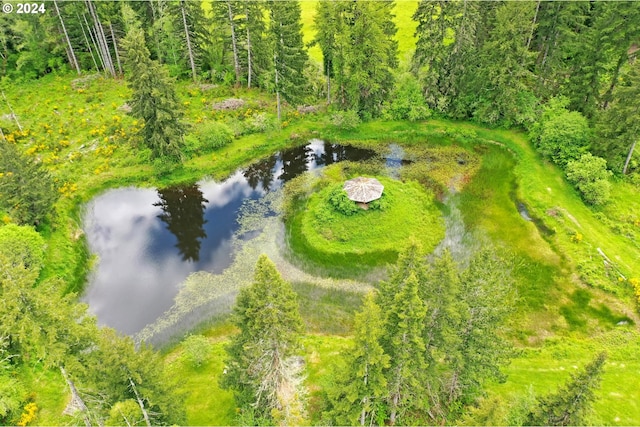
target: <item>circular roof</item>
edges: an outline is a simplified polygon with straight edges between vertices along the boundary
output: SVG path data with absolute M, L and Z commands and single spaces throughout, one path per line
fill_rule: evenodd
M 358 177 L 353 179 L 346 181 L 343 188 L 346 192 L 350 200 L 363 203 L 367 203 L 380 198 L 385 187 L 375 178 Z

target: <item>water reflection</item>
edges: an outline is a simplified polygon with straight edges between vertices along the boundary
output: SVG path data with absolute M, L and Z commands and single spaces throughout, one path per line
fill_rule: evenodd
M 204 226 L 207 221 L 204 219 L 205 205 L 208 201 L 204 197 L 197 184 L 185 186 L 178 186 L 157 190 L 160 202 L 153 204 L 160 207 L 163 212 L 157 217 L 166 224 L 167 228 L 178 240 L 176 246 L 181 254 L 183 261 L 198 261 L 200 252 L 201 240 L 207 237 Z
M 261 184 L 263 191 L 268 191 L 273 183 L 274 179 L 274 169 L 277 159 L 274 155 L 262 161 L 257 162 L 249 166 L 243 171 L 243 175 L 253 190 L 257 189 L 258 184 Z
M 282 170 L 278 179 L 284 182 L 286 182 L 300 175 L 310 169 L 310 166 L 315 166 L 315 160 L 314 151 L 310 145 L 299 147 L 295 149 L 288 150 L 282 153 L 281 154 Z
M 224 182 L 204 181 L 192 185 L 166 188 L 161 190 L 133 188 L 110 190 L 88 203 L 84 226 L 91 251 L 98 256 L 99 262 L 92 275 L 84 298 L 100 324 L 110 326 L 126 334 L 134 334 L 155 320 L 171 306 L 179 285 L 192 272 L 203 270 L 216 273 L 222 272 L 233 260 L 232 239 L 239 227 L 237 220 L 240 207 L 248 199 L 259 199 L 267 192 L 281 186 L 287 181 L 303 173 L 343 160 L 361 161 L 375 156 L 372 151 L 313 140 L 307 145 L 288 150 L 260 161 L 231 175 Z

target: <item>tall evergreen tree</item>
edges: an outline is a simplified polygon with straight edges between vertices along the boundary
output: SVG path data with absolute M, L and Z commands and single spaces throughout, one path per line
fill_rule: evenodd
M 539 398 L 535 406 L 527 416 L 524 425 L 531 426 L 572 426 L 585 424 L 585 416 L 589 413 L 591 405 L 596 399 L 595 392 L 600 384 L 603 366 L 606 360 L 606 353 L 600 353 L 582 370 L 572 375 L 571 380 L 554 393 Z
M 429 414 L 430 422 L 436 424 L 446 423 L 449 410 L 447 401 L 442 395 L 444 369 L 441 361 L 451 357 L 454 350 L 460 347 L 461 339 L 458 332 L 465 307 L 460 295 L 461 291 L 460 277 L 455 263 L 448 249 L 439 257 L 433 260 L 420 287 L 420 294 L 428 310 L 425 318 L 423 334 L 426 350 L 425 356 L 429 366 L 425 374 L 426 396 L 429 400 Z
M 295 356 L 299 348 L 299 337 L 303 330 L 303 324 L 298 309 L 296 295 L 289 284 L 282 279 L 274 265 L 265 255 L 261 255 L 256 266 L 253 284 L 239 293 L 234 310 L 234 322 L 240 330 L 227 348 L 227 372 L 222 381 L 222 387 L 234 390 L 237 403 L 244 412 L 252 412 L 259 422 L 271 422 L 273 413 L 286 414 L 300 402 L 301 396 L 300 363 Z
M 523 125 L 531 124 L 535 119 L 535 108 L 537 101 L 532 91 L 533 75 L 530 70 L 535 56 L 527 47 L 531 23 L 535 10 L 535 4 L 531 2 L 505 2 L 499 6 L 496 12 L 495 25 L 487 41 L 480 50 L 480 68 L 472 80 L 473 84 L 468 88 L 475 93 L 476 103 L 469 106 L 474 116 L 486 123 L 502 123 L 506 125 L 516 124 Z
M 17 146 L 0 139 L 0 180 L 0 209 L 4 210 L 10 214 L 17 223 L 22 224 L 38 225 L 48 216 L 52 213 L 54 205 L 58 198 L 59 194 L 51 176 L 41 164 L 19 152 Z
M 183 395 L 175 391 L 177 385 L 168 378 L 158 354 L 143 344 L 138 350 L 131 338 L 119 336 L 116 332 L 110 329 L 101 329 L 95 347 L 79 354 L 77 362 L 67 364 L 70 378 L 75 379 L 89 409 L 97 418 L 97 423 L 102 426 L 112 410 L 126 402 L 134 403 L 135 414 L 148 425 L 163 425 L 184 424 L 185 418 Z M 127 418 L 120 417 L 118 421 L 127 424 Z
M 460 280 L 456 265 L 448 249 L 440 257 L 436 258 L 426 274 L 426 279 L 421 283 L 420 294 L 429 311 L 425 320 L 424 337 L 430 364 L 438 359 L 437 351 L 444 351 L 455 346 L 456 341 L 456 329 L 459 323 L 460 312 L 462 308 L 460 299 Z
M 446 363 L 448 368 L 443 387 L 443 400 L 448 410 L 448 423 L 460 415 L 459 410 L 470 403 L 481 393 L 484 382 L 490 378 L 503 380 L 504 376 L 499 369 L 507 363 L 512 354 L 512 347 L 503 334 L 506 316 L 511 312 L 515 298 L 506 263 L 496 256 L 489 247 L 479 251 L 471 260 L 469 266 L 461 276 L 459 298 L 461 302 L 459 322 L 456 329 L 457 336 L 456 345 L 446 349 Z
M 622 77 L 622 81 L 613 92 L 611 101 L 607 109 L 599 115 L 596 128 L 598 143 L 591 149 L 594 153 L 607 159 L 609 167 L 616 172 L 627 174 L 630 170 L 639 168 L 638 162 L 632 163 L 637 144 L 640 140 L 640 105 L 638 101 L 640 97 L 640 60 L 636 59 L 629 67 L 628 72 Z
M 187 4 L 184 0 L 180 0 L 180 9 L 182 17 L 184 29 L 184 32 L 189 62 L 192 74 L 192 78 L 194 82 L 197 80 L 197 76 L 195 56 L 193 43 L 192 38 L 192 30 L 187 20 Z
M 337 48 L 338 50 L 337 38 L 340 31 L 338 27 L 343 24 L 338 9 L 339 3 L 334 1 L 322 1 L 317 3 L 314 23 L 316 30 L 316 35 L 313 44 L 318 44 L 322 52 L 323 60 L 323 71 L 326 77 L 327 102 L 331 103 L 331 80 L 335 74 L 334 67 L 334 57 L 338 55 Z
M 117 75 L 114 67 L 110 48 L 107 39 L 102 21 L 97 11 L 97 8 L 92 0 L 85 0 L 89 14 L 91 18 L 96 44 L 98 49 L 97 50 L 101 58 L 105 71 L 109 73 L 113 78 Z
M 302 37 L 301 8 L 298 0 L 286 1 L 268 0 L 269 18 L 269 37 L 273 52 L 273 86 L 277 99 L 277 109 L 278 119 L 281 120 L 281 97 L 292 104 L 300 101 L 306 86 L 305 78 L 303 72 L 308 56 L 303 44 Z
M 467 68 L 475 63 L 475 56 L 477 56 L 477 34 L 481 29 L 481 12 L 484 7 L 481 2 L 477 2 L 465 0 L 459 1 L 422 0 L 419 4 L 413 18 L 418 22 L 416 33 L 417 39 L 416 48 L 413 59 L 413 67 L 423 86 L 424 94 L 429 106 L 442 112 L 449 112 L 453 100 L 461 94 L 461 81 L 467 72 Z
M 81 74 L 81 70 L 78 61 L 76 57 L 74 48 L 69 37 L 65 24 L 56 0 L 53 1 L 57 16 L 59 18 L 64 37 L 67 44 L 67 51 L 72 68 L 74 68 L 78 74 Z
M 627 53 L 632 44 L 637 42 L 640 31 L 640 13 L 636 4 L 632 2 L 590 2 L 587 18 L 585 25 L 571 51 L 571 66 L 561 92 L 570 99 L 570 109 L 579 111 L 589 118 L 593 117 L 602 104 L 607 104 L 618 81 L 619 72 L 627 61 Z
M 351 23 L 348 27 L 346 53 L 344 57 L 344 67 L 345 71 L 339 84 L 344 85 L 346 94 L 346 104 L 341 105 L 345 109 L 355 109 L 362 117 L 371 116 L 377 116 L 381 111 L 383 102 L 388 98 L 394 85 L 394 79 L 392 71 L 397 67 L 397 42 L 395 38 L 396 29 L 392 12 L 394 5 L 392 0 L 371 2 L 367 1 L 361 1 L 353 2 L 347 16 Z
M 132 115 L 145 121 L 141 134 L 144 144 L 151 149 L 154 157 L 170 158 L 176 160 L 181 158 L 182 154 L 184 127 L 181 121 L 182 113 L 173 84 L 169 79 L 166 69 L 156 62 L 150 59 L 150 53 L 146 46 L 143 31 L 138 27 L 132 26 L 122 44 L 126 53 L 125 64 L 128 68 L 126 78 L 133 92 L 131 101 Z
M 335 97 L 341 109 L 357 111 L 361 116 L 371 117 L 379 114 L 385 101 L 390 97 L 394 83 L 393 71 L 397 66 L 397 42 L 395 38 L 396 29 L 392 12 L 395 3 L 389 0 L 373 2 L 359 0 L 352 2 L 329 1 L 318 5 L 315 25 L 318 30 L 315 41 L 320 47 L 323 53 L 324 72 L 327 77 L 327 88 L 330 96 L 331 77 L 335 82 L 334 87 Z
M 387 382 L 384 374 L 390 363 L 390 358 L 385 353 L 379 341 L 383 333 L 382 311 L 375 301 L 375 294 L 369 292 L 361 309 L 355 316 L 354 333 L 354 343 L 352 348 L 347 354 L 346 370 L 338 374 L 335 389 L 331 391 L 331 402 L 333 407 L 331 414 L 332 422 L 338 425 L 375 425 L 384 415 L 381 409 L 387 394 Z
M 386 353 L 390 356 L 390 365 L 387 371 L 389 424 L 403 423 L 403 415 L 410 410 L 424 409 L 424 373 L 428 367 L 425 356 L 426 348 L 423 337 L 424 331 L 424 322 L 427 310 L 419 295 L 419 282 L 415 273 L 411 272 L 408 277 L 399 284 L 399 291 L 395 294 L 392 305 L 383 307 L 385 314 L 385 336 L 383 342 L 387 343 Z
M 255 86 L 265 86 L 264 77 L 265 73 L 270 69 L 271 59 L 268 53 L 269 51 L 265 38 L 264 2 L 249 0 L 242 0 L 242 7 L 243 19 L 240 23 L 239 30 L 239 39 L 241 44 L 246 52 L 246 61 L 243 66 L 246 70 L 248 88 Z M 241 56 L 241 65 L 245 60 L 245 56 Z
M 239 15 L 239 10 L 241 6 L 240 2 L 236 0 L 224 0 L 212 3 L 213 12 L 219 29 L 224 29 L 223 31 L 228 47 L 230 50 L 232 62 L 232 69 L 235 77 L 234 81 L 236 86 L 240 86 L 243 75 L 240 56 L 241 52 L 239 37 L 240 33 L 239 29 L 241 18 Z
M 577 1 L 579 2 L 539 2 L 538 12 L 536 16 L 534 31 L 531 38 L 530 49 L 537 54 L 534 71 L 537 79 L 536 90 L 538 96 L 544 99 L 559 95 L 566 78 L 570 71 L 572 59 L 578 50 L 581 36 L 585 31 L 590 8 L 589 2 Z
M 427 273 L 424 250 L 420 242 L 411 237 L 407 246 L 399 253 L 398 260 L 391 270 L 389 275 L 389 279 L 380 283 L 380 292 L 377 296 L 377 300 L 380 306 L 384 308 L 392 305 L 396 295 L 400 290 L 404 281 L 412 274 L 416 275 L 419 282 L 422 283 L 426 280 Z

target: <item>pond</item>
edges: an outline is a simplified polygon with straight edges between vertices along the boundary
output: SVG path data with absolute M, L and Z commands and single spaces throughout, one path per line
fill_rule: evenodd
M 234 256 L 233 239 L 239 227 L 238 218 L 241 207 L 249 200 L 259 200 L 301 174 L 344 160 L 361 161 L 376 157 L 373 151 L 313 139 L 308 144 L 281 152 L 235 172 L 222 182 L 206 180 L 190 185 L 160 189 L 138 188 L 125 188 L 110 190 L 95 198 L 88 204 L 84 220 L 84 229 L 91 252 L 97 255 L 99 260 L 91 276 L 83 299 L 100 324 L 112 327 L 125 334 L 135 334 L 157 319 L 173 305 L 181 283 L 192 273 L 200 270 L 219 274 L 232 263 Z M 240 239 L 249 240 L 253 235 L 245 234 Z M 266 216 L 272 216 L 274 212 L 265 212 Z

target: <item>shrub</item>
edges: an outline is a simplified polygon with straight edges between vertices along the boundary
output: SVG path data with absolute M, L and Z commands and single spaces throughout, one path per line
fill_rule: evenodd
M 53 207 L 59 196 L 56 186 L 49 172 L 38 162 L 28 156 L 21 154 L 15 145 L 0 140 L 0 210 L 7 212 L 15 221 L 21 224 L 38 225 L 53 211 Z
M 7 261 L 14 265 L 21 264 L 26 268 L 31 269 L 37 272 L 42 268 L 44 260 L 44 250 L 45 246 L 43 238 L 31 227 L 27 226 L 20 226 L 13 224 L 9 224 L 4 226 L 0 227 L 0 255 L 5 256 Z
M 541 125 L 541 130 L 537 146 L 540 153 L 544 156 L 551 159 L 556 164 L 564 168 L 568 162 L 578 159 L 586 151 L 591 139 L 591 131 L 588 124 L 587 119 L 578 112 L 569 111 L 565 111 L 556 116 L 550 118 Z
M 368 209 L 371 210 L 376 210 L 385 211 L 389 206 L 389 201 L 387 196 L 384 192 L 381 197 L 378 199 L 371 201 L 368 205 Z
M 341 186 L 342 185 L 338 185 L 329 192 L 329 196 L 328 200 L 330 205 L 337 211 L 345 215 L 350 216 L 358 213 L 361 209 L 355 202 L 349 199 L 347 194 Z
M 636 278 L 632 278 L 628 280 L 632 286 L 633 287 L 638 306 L 640 307 L 640 279 Z
M 30 401 L 24 408 L 23 412 L 20 417 L 20 419 L 17 424 L 19 426 L 26 426 L 35 419 L 38 411 L 38 408 L 36 404 Z
M 606 169 L 606 160 L 588 153 L 582 155 L 579 160 L 569 162 L 567 165 L 567 178 L 575 187 L 580 192 L 582 197 L 585 202 L 593 205 L 601 205 L 606 203 L 610 196 L 610 185 L 608 178 L 612 173 Z
M 398 78 L 391 102 L 386 105 L 383 114 L 387 118 L 395 120 L 406 120 L 413 121 L 424 120 L 431 116 L 431 112 L 422 94 L 422 90 L 419 82 L 411 73 L 407 72 L 401 74 Z
M 250 133 L 261 133 L 275 128 L 275 122 L 270 118 L 269 118 L 265 112 L 260 113 L 254 113 L 249 121 L 249 129 Z
M 205 150 L 218 149 L 228 144 L 233 140 L 234 134 L 232 130 L 225 124 L 220 122 L 211 122 L 198 129 L 197 136 L 199 143 L 198 147 Z
M 185 355 L 187 359 L 194 367 L 198 367 L 207 362 L 211 355 L 211 346 L 207 338 L 201 335 L 190 335 L 182 342 L 185 350 Z
M 341 130 L 352 130 L 356 128 L 361 122 L 360 118 L 356 112 L 352 110 L 348 110 L 335 113 L 331 116 L 331 123 L 336 127 Z

